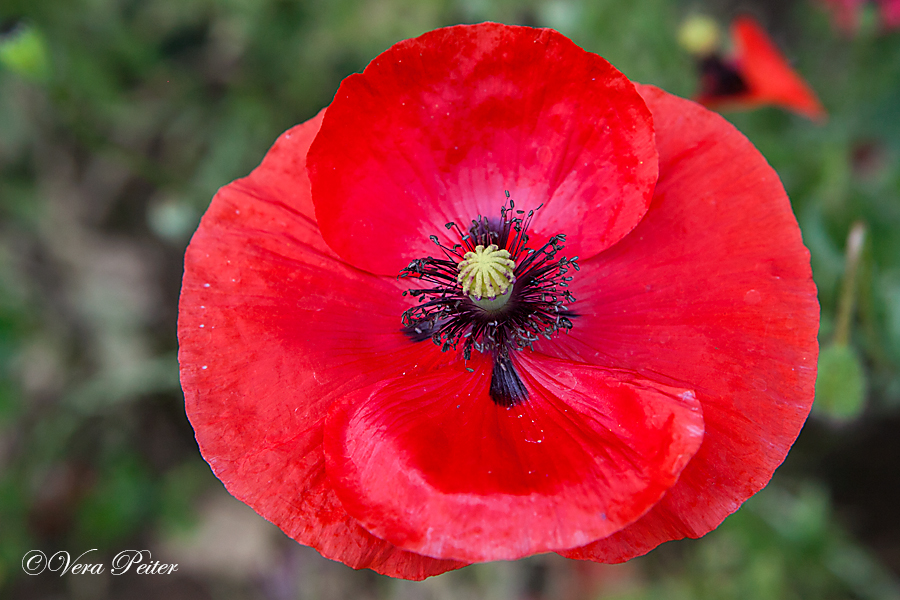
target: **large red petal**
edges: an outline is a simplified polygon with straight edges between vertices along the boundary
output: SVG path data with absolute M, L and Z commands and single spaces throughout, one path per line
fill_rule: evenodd
M 654 115 L 660 158 L 660 176 L 651 208 L 637 228 L 617 245 L 585 263 L 572 283 L 577 315 L 571 334 L 535 346 L 541 351 L 602 366 L 632 370 L 649 379 L 694 390 L 703 408 L 705 435 L 703 445 L 659 504 L 634 525 L 586 547 L 562 553 L 571 557 L 618 562 L 646 552 L 666 540 L 705 535 L 767 483 L 801 429 L 813 401 L 817 355 L 818 305 L 807 252 L 779 178 L 749 141 L 720 116 L 652 87 L 639 87 Z
M 507 189 L 519 208 L 532 209 L 544 202 L 545 208 L 537 213 L 531 230 L 538 240 L 564 231 L 570 235 L 570 252 L 587 258 L 608 247 L 632 229 L 647 209 L 658 170 L 650 115 L 632 83 L 599 56 L 586 52 L 555 31 L 487 23 L 440 29 L 397 44 L 371 62 L 364 72 L 345 79 L 327 112 L 321 130 L 310 151 L 310 169 L 317 219 L 325 240 L 345 261 L 370 272 L 394 276 L 412 260 L 435 252 L 429 236 L 445 234 L 444 224 L 453 221 L 465 227 L 479 215 L 498 217 Z
M 352 388 L 446 359 L 430 344 L 411 345 L 400 332 L 399 316 L 406 304 L 395 279 L 376 277 L 347 266 L 324 244 L 314 222 L 305 165 L 306 152 L 320 124 L 322 115 L 283 134 L 254 173 L 219 190 L 187 250 L 179 316 L 179 358 L 187 411 L 203 455 L 230 492 L 299 541 L 356 568 L 368 567 L 389 575 L 418 579 L 458 567 L 463 563 L 418 556 L 372 536 L 347 515 L 326 482 L 321 436 L 329 405 Z
M 344 506 L 365 528 L 399 546 L 418 553 L 470 561 L 512 559 L 542 551 L 572 547 L 610 534 L 635 520 L 659 500 L 700 445 L 703 435 L 703 419 L 693 393 L 594 367 L 524 355 L 516 358 L 530 398 L 516 407 L 494 405 L 488 394 L 490 359 L 478 354 L 469 364 L 472 374 L 459 364 L 425 374 L 391 379 L 351 394 L 332 409 L 326 429 L 325 446 L 328 474 Z

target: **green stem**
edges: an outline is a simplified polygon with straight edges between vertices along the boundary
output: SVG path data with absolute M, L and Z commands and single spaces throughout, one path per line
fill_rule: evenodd
M 841 294 L 839 301 L 837 318 L 834 336 L 834 345 L 847 345 L 849 341 L 852 320 L 856 299 L 856 282 L 859 265 L 867 230 L 865 223 L 858 221 L 852 225 L 847 240 L 845 262 L 845 269 Z

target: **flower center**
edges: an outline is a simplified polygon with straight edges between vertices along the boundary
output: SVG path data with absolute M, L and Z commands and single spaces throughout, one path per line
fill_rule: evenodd
M 411 289 L 403 293 L 419 299 L 418 304 L 402 313 L 402 326 L 411 340 L 418 342 L 430 339 L 445 351 L 459 349 L 467 361 L 473 350 L 489 354 L 494 361 L 490 394 L 495 403 L 510 407 L 527 399 L 527 392 L 515 369 L 511 353 L 530 347 L 541 337 L 550 339 L 561 330 L 571 330 L 573 314 L 566 305 L 576 300 L 567 289 L 572 277 L 567 275 L 570 269 L 578 270 L 577 258 L 557 258 L 565 240 L 563 233 L 553 236 L 537 250 L 527 247 L 528 237 L 527 231 L 535 211 L 516 210 L 512 200 L 500 209 L 500 220 L 479 217 L 472 221 L 466 234 L 454 222 L 445 225 L 459 235 L 460 242 L 449 247 L 440 243 L 436 236 L 430 236 L 444 258 L 428 257 L 414 260 L 399 275 L 427 283 L 430 287 Z
M 476 305 L 488 312 L 499 312 L 507 303 L 511 296 L 509 287 L 515 282 L 514 270 L 517 264 L 510 258 L 510 252 L 493 244 L 486 246 L 477 245 L 474 251 L 465 253 L 462 260 L 457 266 L 459 273 L 456 281 L 461 285 L 462 293 L 467 294 Z

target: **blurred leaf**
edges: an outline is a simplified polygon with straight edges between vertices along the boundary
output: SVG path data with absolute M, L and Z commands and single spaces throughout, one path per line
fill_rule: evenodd
M 196 456 L 189 459 L 184 463 L 170 470 L 164 475 L 161 487 L 160 510 L 160 518 L 164 528 L 179 530 L 184 530 L 195 524 L 195 503 L 200 493 L 216 481 L 208 466 L 200 457 Z
M 864 371 L 856 354 L 850 346 L 839 344 L 833 344 L 820 351 L 814 408 L 817 413 L 832 420 L 840 422 L 853 420 L 860 415 L 864 407 L 866 385 Z
M 0 566 L 4 563 L 13 564 L 13 560 L 20 560 L 22 551 L 30 541 L 27 529 L 27 508 L 22 487 L 21 473 L 7 472 L 0 479 L 0 522 L 4 523 L 0 531 Z
M 172 199 L 152 203 L 148 208 L 147 221 L 150 228 L 158 237 L 173 242 L 181 242 L 188 239 L 196 228 L 200 218 L 195 208 L 186 202 Z
M 895 359 L 900 361 L 900 270 L 894 270 L 883 275 L 880 281 L 881 286 L 880 295 L 885 307 L 884 332 L 888 339 L 888 343 Z
M 71 391 L 64 400 L 65 404 L 84 414 L 100 413 L 119 403 L 132 402 L 146 395 L 179 389 L 177 358 L 174 354 L 168 354 L 141 361 L 119 369 L 103 372 Z
M 79 533 L 86 540 L 103 545 L 112 544 L 138 531 L 144 522 L 152 513 L 157 501 L 157 490 L 145 465 L 134 455 L 129 453 L 116 456 L 103 472 L 99 473 L 97 483 L 79 507 L 78 522 Z
M 46 42 L 42 34 L 35 26 L 21 22 L 10 32 L 0 36 L 0 64 L 25 78 L 33 81 L 42 82 L 48 80 L 51 73 L 49 55 Z

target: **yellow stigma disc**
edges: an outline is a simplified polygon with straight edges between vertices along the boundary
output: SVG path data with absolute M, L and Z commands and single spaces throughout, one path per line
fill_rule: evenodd
M 514 271 L 516 265 L 507 250 L 499 248 L 492 244 L 486 247 L 480 245 L 476 246 L 475 251 L 466 253 L 458 266 L 458 274 L 457 281 L 462 287 L 462 291 L 474 299 L 493 298 L 505 293 L 511 284 L 515 282 Z

